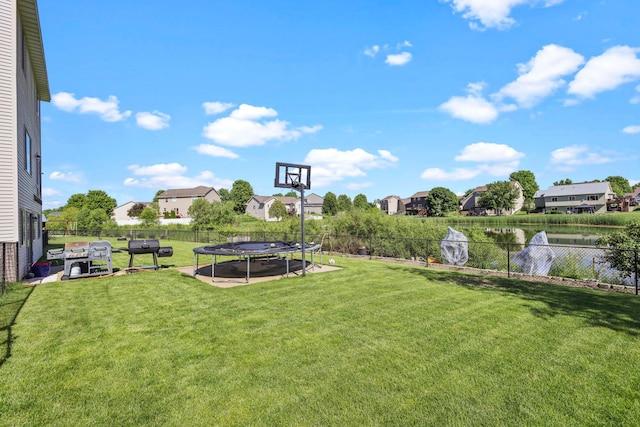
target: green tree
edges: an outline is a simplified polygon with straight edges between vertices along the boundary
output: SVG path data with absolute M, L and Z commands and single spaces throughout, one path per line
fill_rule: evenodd
M 82 230 L 94 233 L 99 234 L 109 219 L 109 217 L 103 209 L 99 208 L 92 209 L 85 207 L 79 211 L 77 223 L 78 230 Z
M 573 184 L 573 182 L 571 179 L 567 178 L 567 179 L 560 180 L 553 183 L 554 186 L 558 186 L 569 185 Z
M 332 216 L 336 215 L 338 211 L 337 198 L 335 194 L 331 192 L 327 192 L 323 200 L 322 210 L 322 214 Z
M 632 189 L 629 183 L 628 179 L 621 176 L 609 176 L 604 180 L 609 182 L 613 191 L 615 192 L 618 197 L 622 197 L 626 193 L 631 193 Z
M 228 226 L 233 225 L 236 215 L 234 208 L 234 203 L 230 201 L 224 202 L 219 202 L 215 201 L 211 203 L 212 221 L 213 228 L 216 226 Z
M 145 207 L 144 203 L 137 202 L 139 203 L 135 203 L 127 212 L 127 215 L 130 217 L 135 218 L 140 216 Z
M 619 231 L 608 234 L 598 239 L 597 245 L 602 246 L 609 246 L 605 251 L 605 259 L 610 263 L 612 267 L 621 272 L 624 277 L 632 277 L 640 267 L 640 263 L 637 263 L 639 258 L 635 255 L 640 249 L 640 220 L 636 220 L 627 225 L 625 231 Z
M 150 207 L 144 207 L 139 215 L 139 219 L 142 221 L 142 225 L 146 227 L 156 226 L 160 225 L 160 221 L 157 214 L 156 210 Z
M 158 199 L 159 195 L 165 192 L 165 190 L 158 190 L 155 194 L 152 201 L 156 203 L 158 202 Z
M 443 187 L 435 187 L 430 191 L 425 200 L 425 203 L 428 210 L 428 215 L 440 217 L 445 215 L 450 212 L 458 212 L 460 208 L 460 203 L 456 194 L 447 188 Z
M 222 204 L 231 200 L 231 198 L 229 190 L 224 188 L 220 188 L 218 191 L 218 193 L 221 199 Z
M 234 202 L 234 209 L 237 214 L 244 214 L 246 210 L 246 204 L 251 198 L 254 194 L 253 189 L 249 182 L 242 180 L 236 180 L 233 184 L 232 188 L 230 192 L 230 200 Z
M 518 189 L 509 181 L 499 181 L 487 185 L 487 190 L 483 193 L 478 202 L 479 206 L 484 208 L 493 210 L 497 215 L 501 215 L 503 210 L 513 209 L 515 206 L 515 202 L 519 195 Z
M 211 203 L 204 198 L 199 198 L 194 200 L 187 212 L 191 220 L 191 225 L 194 230 L 202 230 L 212 228 L 213 217 L 213 213 Z
M 353 203 L 353 207 L 357 209 L 369 209 L 371 206 L 368 201 L 366 195 L 362 194 L 359 194 L 354 197 Z
M 72 195 L 71 195 L 67 201 L 65 208 L 68 208 L 73 207 L 78 209 L 79 210 L 83 208 L 86 201 L 86 194 L 77 193 Z
M 110 217 L 114 209 L 117 205 L 116 200 L 108 195 L 105 191 L 101 190 L 89 190 L 86 195 L 86 200 L 84 206 L 90 210 L 98 209 L 102 209 L 106 213 L 107 217 Z
M 337 197 L 337 206 L 338 212 L 347 212 L 351 210 L 353 206 L 353 204 L 351 200 L 348 195 L 342 194 Z
M 270 207 L 268 213 L 271 218 L 277 218 L 279 221 L 287 215 L 287 211 L 286 207 L 283 202 L 279 200 L 275 200 L 273 204 Z
M 533 172 L 526 170 L 522 170 L 515 172 L 511 173 L 509 177 L 513 181 L 517 181 L 522 186 L 524 198 L 529 200 L 533 200 L 536 192 L 540 189 L 535 176 Z
M 210 202 L 203 198 L 197 198 L 188 209 L 188 214 L 191 218 L 191 225 L 194 230 L 199 230 L 214 229 L 218 226 L 228 225 L 232 225 L 236 215 L 234 209 L 235 205 L 231 200 L 224 203 L 215 201 Z
M 292 190 L 283 195 L 286 197 L 298 197 L 298 193 L 296 191 Z

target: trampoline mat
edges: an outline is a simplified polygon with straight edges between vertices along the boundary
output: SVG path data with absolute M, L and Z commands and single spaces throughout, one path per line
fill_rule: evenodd
M 249 262 L 250 277 L 286 276 L 287 272 L 287 264 L 285 259 L 254 259 Z M 234 260 L 215 264 L 215 278 L 246 278 L 247 272 L 247 260 Z M 289 262 L 289 273 L 294 273 L 302 270 L 302 260 L 291 259 Z M 196 270 L 196 274 L 211 277 L 211 264 L 201 267 Z M 310 264 L 307 260 L 307 266 Z

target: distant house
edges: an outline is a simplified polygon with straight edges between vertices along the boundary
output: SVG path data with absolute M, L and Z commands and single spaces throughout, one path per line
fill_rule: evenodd
M 422 191 L 414 193 L 410 198 L 409 203 L 405 203 L 405 211 L 407 215 L 420 215 L 426 213 L 427 208 L 426 203 L 426 198 L 430 192 L 428 191 Z
M 314 193 L 310 193 L 312 194 L 305 195 L 305 215 L 309 214 L 314 215 L 321 215 L 324 198 Z M 299 197 L 295 203 L 295 213 L 299 215 L 301 211 L 301 200 Z
M 128 221 L 134 219 L 128 215 L 128 211 L 135 205 L 139 203 L 142 203 L 145 207 L 150 205 L 150 202 L 140 202 L 129 201 L 115 208 L 112 214 L 112 218 L 118 223 L 124 221 Z
M 611 187 L 610 182 L 594 182 L 557 186 L 552 186 L 545 190 L 538 190 L 534 196 L 537 208 L 542 208 L 544 212 L 555 211 L 559 211 L 567 213 L 605 213 L 607 210 L 607 202 L 613 200 L 616 196 Z
M 480 206 L 480 200 L 484 194 L 488 189 L 487 185 L 476 187 L 474 190 L 461 200 L 461 211 L 474 215 L 511 215 L 516 213 L 521 210 L 524 204 L 524 196 L 522 187 L 518 181 L 512 181 L 511 185 L 517 189 L 518 195 L 514 203 L 514 208 L 497 212 L 492 209 L 487 209 Z
M 35 0 L 2 1 L 0 9 L 0 241 L 0 273 L 5 281 L 17 281 L 26 276 L 32 265 L 43 255 L 42 210 L 42 163 L 40 102 L 50 100 L 50 91 L 37 4 Z
M 401 198 L 395 195 L 391 195 L 386 197 L 380 201 L 380 210 L 384 211 L 389 215 L 394 215 L 405 211 L 405 206 Z
M 157 196 L 159 210 L 161 215 L 169 214 L 174 211 L 177 218 L 189 218 L 188 213 L 189 208 L 196 199 L 203 198 L 210 202 L 221 201 L 220 195 L 213 187 L 199 186 L 194 188 L 174 189 L 167 190 Z
M 640 187 L 637 187 L 634 191 L 630 193 L 626 193 L 624 196 L 624 200 L 629 208 L 631 208 L 628 210 L 631 210 L 637 206 L 640 206 Z
M 281 201 L 285 206 L 289 214 L 297 214 L 296 205 L 299 201 L 299 199 L 294 197 L 280 196 L 254 196 L 247 202 L 246 206 L 245 213 L 254 217 L 268 221 L 277 221 L 280 219 L 269 216 L 269 210 L 273 204 L 277 200 Z

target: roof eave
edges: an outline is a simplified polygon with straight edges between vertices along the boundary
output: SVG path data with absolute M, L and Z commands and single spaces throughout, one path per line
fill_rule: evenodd
M 37 5 L 37 0 L 19 0 L 18 5 L 30 60 L 33 71 L 39 99 L 48 102 L 51 100 L 45 56 Z

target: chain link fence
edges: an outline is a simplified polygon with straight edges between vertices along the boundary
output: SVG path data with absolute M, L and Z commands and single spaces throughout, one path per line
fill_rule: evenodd
M 0 296 L 6 291 L 7 284 L 16 282 L 18 279 L 18 242 L 0 242 Z
M 468 256 L 465 267 L 503 272 L 509 276 L 514 273 L 532 276 L 537 275 L 571 279 L 631 287 L 638 293 L 639 254 L 637 249 L 609 248 L 590 246 L 546 245 L 529 245 L 533 260 L 523 262 L 522 252 L 528 247 L 517 243 L 491 242 L 476 242 L 470 241 L 464 243 Z M 416 239 L 393 236 L 361 236 L 306 233 L 305 240 L 309 242 L 322 243 L 322 252 L 408 260 L 423 262 L 428 266 L 432 264 L 448 264 L 442 252 L 442 245 L 446 240 Z M 166 230 L 131 230 L 124 232 L 118 230 L 101 232 L 78 232 L 79 235 L 102 237 L 117 237 L 131 239 L 163 239 L 193 242 L 213 245 L 237 241 L 301 241 L 301 232 L 232 231 L 224 232 L 220 231 Z M 530 263 L 535 263 L 537 268 L 532 271 Z M 543 256 L 536 256 L 536 252 L 546 254 Z

